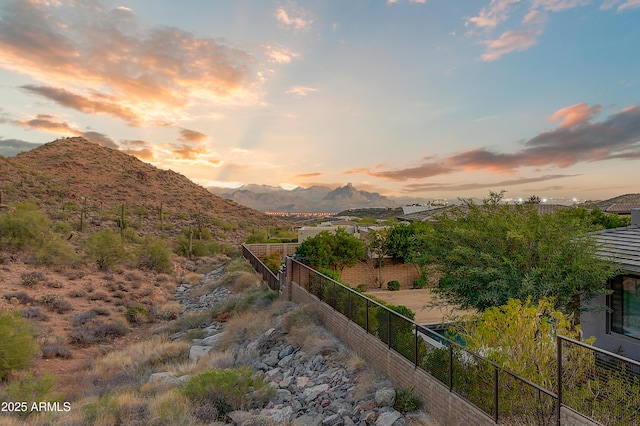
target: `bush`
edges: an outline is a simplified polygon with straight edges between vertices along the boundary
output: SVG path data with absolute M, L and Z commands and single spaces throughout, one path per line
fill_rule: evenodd
M 171 251 L 165 240 L 160 239 L 153 237 L 147 237 L 138 251 L 137 256 L 138 260 L 137 263 L 139 268 L 144 269 L 148 269 L 163 273 L 170 272 L 172 268 Z
M 282 254 L 278 251 L 276 251 L 264 257 L 261 260 L 273 273 L 277 275 L 279 271 L 282 260 Z
M 420 403 L 419 399 L 413 396 L 413 388 L 403 390 L 396 390 L 396 399 L 394 405 L 394 409 L 404 414 L 415 411 L 420 407 Z
M 37 350 L 34 338 L 34 332 L 30 325 L 16 314 L 5 312 L 0 312 L 0 380 L 2 380 L 12 371 L 26 368 L 31 362 Z
M 32 202 L 23 202 L 15 205 L 15 211 L 0 216 L 0 247 L 13 247 L 19 249 L 32 248 L 36 248 L 42 245 L 47 236 L 51 233 L 51 223 L 47 216 L 39 210 L 37 205 Z
M 253 373 L 249 367 L 240 367 L 242 368 L 220 370 L 212 369 L 191 377 L 183 391 L 184 395 L 200 406 L 210 407 L 214 410 L 208 414 L 214 418 L 201 418 L 205 421 L 210 421 L 216 419 L 224 419 L 229 412 L 235 410 L 242 410 L 263 407 L 276 392 L 270 384 L 258 375 Z
M 393 281 L 389 281 L 387 285 L 388 290 L 392 291 L 396 291 L 400 290 L 401 285 L 400 285 L 399 281 L 395 280 L 391 280 Z
M 133 324 L 140 324 L 148 322 L 150 319 L 150 314 L 148 309 L 142 305 L 138 304 L 128 305 L 125 315 L 128 321 Z
M 117 234 L 107 229 L 104 229 L 88 237 L 85 243 L 85 257 L 91 261 L 94 261 L 100 270 L 106 270 L 128 257 L 122 244 L 121 239 Z
M 36 285 L 44 280 L 44 276 L 42 272 L 38 271 L 34 271 L 36 272 L 31 272 L 22 274 L 21 277 L 21 284 L 27 287 L 35 287 Z
M 93 344 L 108 341 L 113 338 L 122 336 L 126 334 L 128 330 L 126 326 L 120 323 L 110 323 L 108 324 L 97 324 L 90 327 L 77 328 L 69 333 L 69 342 L 80 346 Z
M 71 303 L 63 299 L 57 294 L 45 294 L 40 298 L 40 302 L 51 311 L 61 314 L 65 313 L 73 309 L 73 307 Z
M 420 276 L 420 277 L 413 281 L 413 288 L 416 289 L 421 289 L 425 288 L 427 284 L 427 280 L 426 277 L 422 276 Z

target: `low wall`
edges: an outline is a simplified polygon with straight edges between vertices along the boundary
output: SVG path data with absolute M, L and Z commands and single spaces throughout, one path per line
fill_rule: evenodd
M 412 264 L 393 264 L 390 259 L 385 259 L 384 265 L 380 268 L 375 268 L 371 265 L 364 262 L 358 262 L 355 266 L 345 268 L 341 274 L 341 280 L 353 287 L 365 284 L 371 289 L 379 288 L 381 282 L 382 288 L 386 289 L 387 283 L 392 280 L 400 282 L 402 288 L 412 288 L 414 280 L 418 278 L 419 274 L 416 267 Z
M 244 244 L 256 257 L 261 258 L 270 254 L 277 251 L 278 252 L 285 256 L 294 256 L 296 248 L 301 245 L 298 243 L 272 243 L 268 244 Z

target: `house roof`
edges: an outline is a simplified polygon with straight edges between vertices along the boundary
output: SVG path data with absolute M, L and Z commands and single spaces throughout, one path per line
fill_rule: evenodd
M 601 245 L 597 253 L 601 257 L 612 260 L 621 267 L 629 272 L 640 273 L 640 225 L 631 225 L 631 226 L 608 229 L 596 232 L 593 234 Z
M 631 209 L 635 209 L 640 208 L 640 204 L 634 203 L 615 203 L 604 209 L 605 213 L 627 214 L 631 214 Z

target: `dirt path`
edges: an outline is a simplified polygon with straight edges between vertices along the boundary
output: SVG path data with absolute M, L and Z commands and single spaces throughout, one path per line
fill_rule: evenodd
M 408 290 L 391 291 L 385 290 L 366 291 L 365 295 L 372 295 L 392 305 L 403 305 L 411 309 L 415 314 L 415 321 L 420 324 L 438 324 L 444 321 L 445 322 L 453 315 L 461 315 L 468 312 L 454 308 L 455 307 L 437 299 L 430 289 L 412 289 Z

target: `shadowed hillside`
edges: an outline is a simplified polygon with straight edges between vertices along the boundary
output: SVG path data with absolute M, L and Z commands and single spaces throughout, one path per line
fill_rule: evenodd
M 249 232 L 250 228 L 266 226 L 269 219 L 261 213 L 215 195 L 178 173 L 168 170 L 161 170 L 122 152 L 88 142 L 83 138 L 76 137 L 57 140 L 11 158 L 0 157 L 0 190 L 2 194 L 1 205 L 26 200 L 33 200 L 44 206 L 48 211 L 69 210 L 72 215 L 85 200 L 89 211 L 96 213 L 113 210 L 124 204 L 129 211 L 138 215 L 143 224 L 148 221 L 154 222 L 161 206 L 167 221 L 187 221 L 196 216 L 206 216 L 213 219 L 211 226 L 226 229 L 228 242 L 238 242 Z

